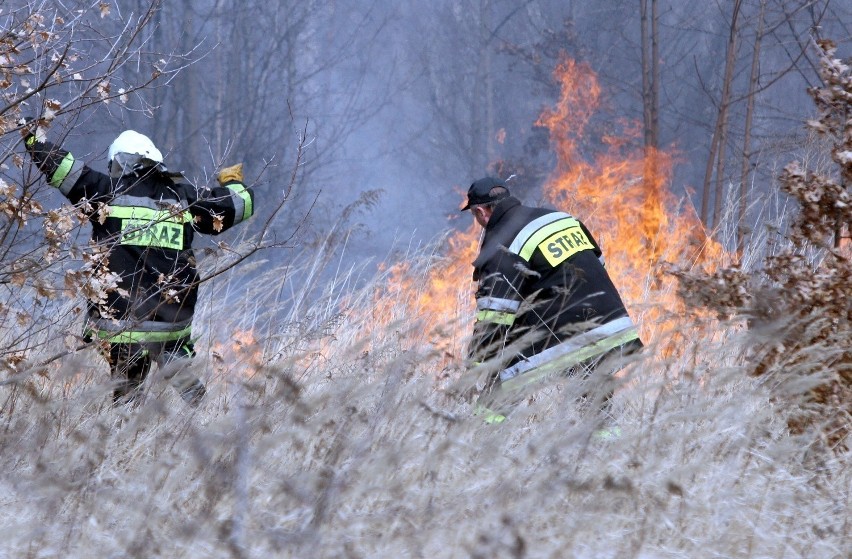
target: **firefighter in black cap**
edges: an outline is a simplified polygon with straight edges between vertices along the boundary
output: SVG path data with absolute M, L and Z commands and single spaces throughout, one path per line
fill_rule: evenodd
M 504 420 L 505 408 L 499 408 L 501 398 L 534 381 L 552 374 L 588 375 L 604 362 L 612 373 L 625 364 L 623 358 L 643 347 L 638 332 L 604 266 L 602 251 L 585 225 L 573 216 L 559 211 L 525 206 L 511 194 L 503 181 L 488 176 L 470 185 L 463 211 L 470 211 L 484 232 L 479 254 L 474 263 L 473 279 L 479 284 L 476 293 L 477 311 L 469 357 L 476 363 L 491 363 L 489 378 L 477 409 L 490 423 Z M 601 394 L 599 405 L 606 406 L 612 389 Z

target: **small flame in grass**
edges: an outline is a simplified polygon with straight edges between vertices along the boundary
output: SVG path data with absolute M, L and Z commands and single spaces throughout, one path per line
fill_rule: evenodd
M 232 375 L 236 370 L 242 372 L 244 377 L 249 377 L 256 373 L 263 365 L 263 350 L 256 338 L 253 330 L 235 330 L 228 342 L 215 342 L 211 349 L 216 374 Z
M 404 321 L 410 326 L 412 317 L 422 327 L 412 334 L 426 337 L 432 346 L 450 356 L 457 357 L 460 342 L 459 327 L 468 322 L 472 311 L 473 289 L 471 265 L 478 253 L 481 230 L 473 223 L 466 231 L 453 234 L 446 241 L 447 249 L 444 256 L 431 259 L 413 259 L 394 264 L 386 270 L 387 280 L 384 288 L 373 302 L 372 324 L 381 328 Z

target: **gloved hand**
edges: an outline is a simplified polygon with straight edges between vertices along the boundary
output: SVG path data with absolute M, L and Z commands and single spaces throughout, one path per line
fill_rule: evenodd
M 226 183 L 234 181 L 243 182 L 242 162 L 232 166 L 222 168 L 218 174 L 217 179 L 220 185 L 225 185 Z

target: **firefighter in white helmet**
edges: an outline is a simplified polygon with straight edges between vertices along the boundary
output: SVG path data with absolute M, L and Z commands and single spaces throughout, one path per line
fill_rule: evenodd
M 185 367 L 194 354 L 191 329 L 199 282 L 192 247 L 194 233 L 215 235 L 248 219 L 254 212 L 254 195 L 252 189 L 244 184 L 241 164 L 222 169 L 218 176 L 218 185 L 210 189 L 197 189 L 181 175 L 167 172 L 161 152 L 148 137 L 132 130 L 122 131 L 109 148 L 108 175 L 94 170 L 68 152 L 36 135 L 36 129 L 30 124 L 23 126 L 26 149 L 49 183 L 75 204 L 80 204 L 91 215 L 92 243 L 108 248 L 108 271 L 118 275 L 118 288 L 108 292 L 106 301 L 89 301 L 86 327 L 87 335 L 101 342 L 115 383 L 113 402 L 138 402 L 141 386 L 155 361 L 188 404 L 198 405 L 206 391 L 204 384 Z

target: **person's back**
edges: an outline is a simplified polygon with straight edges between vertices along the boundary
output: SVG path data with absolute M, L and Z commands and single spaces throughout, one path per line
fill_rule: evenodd
M 483 250 L 489 245 L 490 258 L 498 260 L 497 269 L 502 269 L 504 274 L 516 274 L 510 282 L 518 288 L 520 297 L 530 306 L 514 318 L 517 329 L 537 329 L 543 331 L 544 338 L 535 343 L 533 353 L 559 342 L 555 332 L 563 332 L 568 335 L 587 329 L 595 322 L 602 323 L 628 314 L 625 307 L 601 260 L 600 249 L 582 223 L 568 214 L 551 209 L 527 207 L 512 199 L 508 199 L 498 205 L 487 230 Z M 500 231 L 498 240 L 494 242 L 489 238 L 492 231 Z M 507 237 L 511 238 L 505 251 L 501 241 Z M 505 257 L 508 263 L 498 261 Z
M 487 178 L 473 183 L 468 193 L 468 204 L 463 210 L 470 209 L 485 231 L 479 255 L 474 263 L 474 279 L 477 283 L 477 316 L 472 343 L 472 359 L 477 362 L 499 360 L 496 382 L 518 386 L 547 374 L 591 368 L 604 357 L 614 351 L 629 353 L 641 347 L 638 332 L 604 266 L 602 253 L 596 241 L 583 223 L 568 214 L 554 210 L 524 206 L 496 179 Z
M 601 260 L 601 251 L 594 239 L 582 223 L 568 214 L 553 210 L 523 206 L 517 199 L 510 197 L 498 202 L 487 225 L 480 255 L 474 263 L 474 278 L 480 282 L 478 298 L 502 298 L 521 302 L 506 337 L 507 344 L 524 335 L 528 341 L 508 362 L 509 366 L 522 362 L 528 362 L 543 351 L 560 344 L 577 334 L 598 328 L 614 320 L 628 316 L 624 305 Z
M 118 289 L 108 293 L 107 307 L 120 319 L 155 320 L 178 322 L 191 319 L 197 296 L 195 286 L 198 280 L 192 249 L 194 233 L 191 215 L 188 210 L 190 199 L 184 186 L 177 184 L 172 176 L 152 169 L 141 175 L 126 175 L 114 180 L 114 187 L 106 194 L 96 198 L 96 203 L 105 204 L 102 218 L 91 220 L 93 241 L 109 249 L 109 269 L 118 276 Z

